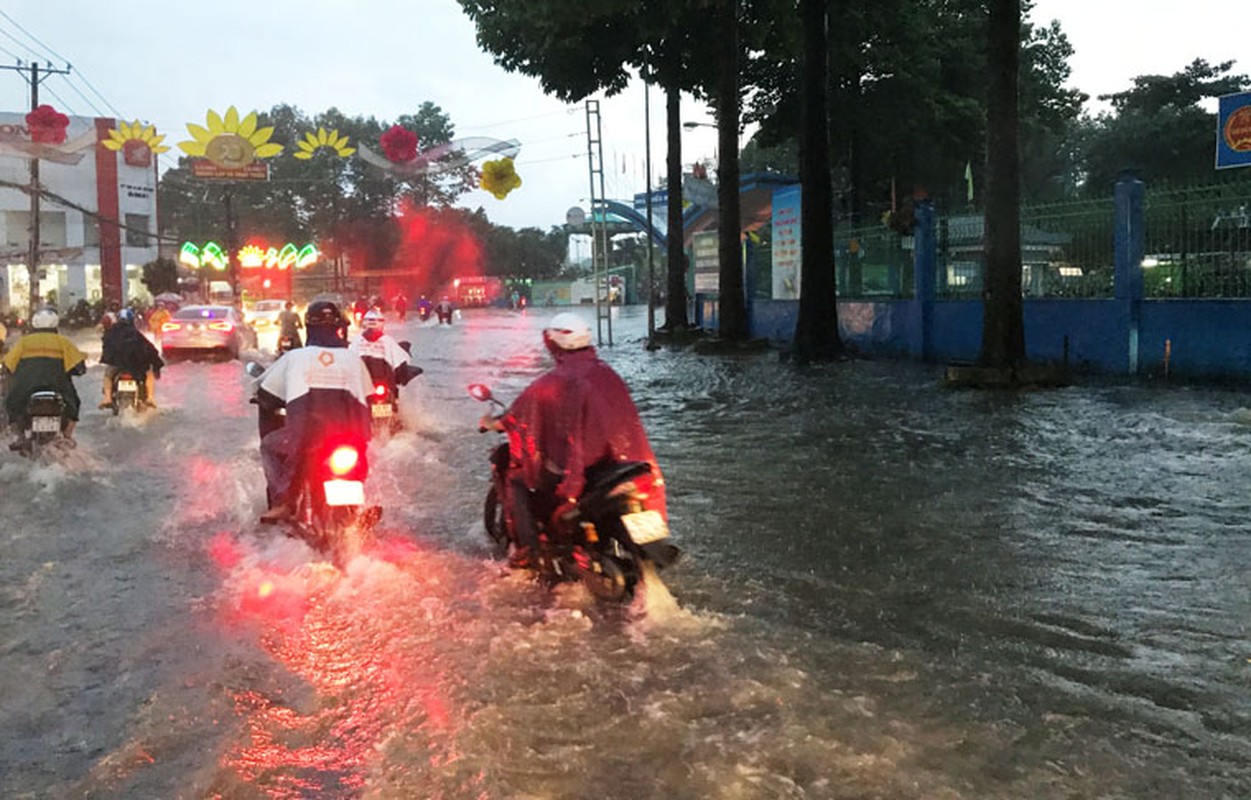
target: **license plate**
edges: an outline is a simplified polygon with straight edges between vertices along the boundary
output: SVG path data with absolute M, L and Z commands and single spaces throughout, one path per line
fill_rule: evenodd
M 133 380 L 120 380 L 118 386 L 118 390 L 124 392 L 137 392 L 137 382 Z
M 39 433 L 56 433 L 60 431 L 61 425 L 61 421 L 59 417 L 43 416 L 35 416 L 31 418 L 31 426 L 32 432 Z
M 643 545 L 669 537 L 669 530 L 663 517 L 658 511 L 649 510 L 641 512 L 627 514 L 622 517 L 622 521 L 634 544 Z
M 343 506 L 364 505 L 363 483 L 359 481 L 336 480 L 325 481 L 323 485 L 327 506 Z
M 389 418 L 393 416 L 393 407 L 389 404 L 376 404 L 370 407 L 373 418 Z

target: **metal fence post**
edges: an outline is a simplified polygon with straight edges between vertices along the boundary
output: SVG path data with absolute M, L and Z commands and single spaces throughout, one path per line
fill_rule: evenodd
M 933 361 L 933 322 L 936 293 L 937 259 L 936 214 L 933 203 L 927 200 L 917 204 L 914 211 L 914 278 L 915 284 L 914 301 L 917 307 L 920 342 L 914 342 L 914 354 L 918 351 L 924 361 Z
M 1134 177 L 1123 177 L 1115 186 L 1114 259 L 1114 298 L 1122 304 L 1124 318 L 1126 322 L 1127 368 L 1129 374 L 1137 374 L 1139 367 L 1139 331 L 1140 309 L 1143 292 L 1142 264 L 1145 252 L 1145 185 Z

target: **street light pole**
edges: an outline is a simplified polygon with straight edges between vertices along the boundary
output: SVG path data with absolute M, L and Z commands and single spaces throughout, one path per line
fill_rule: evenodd
M 653 215 L 651 152 L 649 84 L 644 81 L 645 137 L 646 203 L 647 227 L 648 301 L 647 321 L 648 325 L 648 345 L 652 343 L 655 333 L 655 292 L 654 269 Z

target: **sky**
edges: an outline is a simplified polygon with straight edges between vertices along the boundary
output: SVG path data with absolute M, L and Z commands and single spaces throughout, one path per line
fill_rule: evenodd
M 189 139 L 186 123 L 204 124 L 207 110 L 264 111 L 279 103 L 290 103 L 310 116 L 330 108 L 389 121 L 430 101 L 448 113 L 458 136 L 486 136 L 522 142 L 516 166 L 524 184 L 501 201 L 480 190 L 468 194 L 457 204 L 482 209 L 496 224 L 546 229 L 563 223 L 568 209 L 589 205 L 586 104 L 568 105 L 544 95 L 536 79 L 506 72 L 476 46 L 474 27 L 455 0 L 216 0 L 210 3 L 153 3 L 134 0 L 6 0 L 0 7 L 0 65 L 36 57 L 58 68 L 73 65 L 70 76 L 51 75 L 40 86 L 40 100 L 68 114 L 150 121 L 174 148 L 162 158 L 176 164 L 176 142 Z M 1036 0 L 1030 18 L 1039 25 L 1057 18 L 1074 46 L 1072 85 L 1094 97 L 1128 88 L 1136 74 L 1174 74 L 1196 58 L 1237 61 L 1235 72 L 1251 73 L 1251 46 L 1238 23 L 1240 5 L 1233 0 L 1188 0 L 1183 11 L 1174 3 L 1133 3 L 1104 0 Z M 627 201 L 647 186 L 645 134 L 650 126 L 653 185 L 664 175 L 664 97 L 652 89 L 650 125 L 645 124 L 645 89 L 638 81 L 614 98 L 599 97 L 607 196 Z M 20 72 L 0 70 L 0 111 L 29 109 L 29 85 Z M 683 133 L 684 163 L 714 157 L 716 130 L 698 126 Z M 689 122 L 712 123 L 709 108 L 687 96 L 682 117 Z M 1090 111 L 1106 107 L 1091 99 Z

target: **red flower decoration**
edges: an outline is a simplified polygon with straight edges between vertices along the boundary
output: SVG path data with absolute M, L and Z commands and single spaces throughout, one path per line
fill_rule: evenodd
M 394 125 L 381 136 L 379 142 L 386 157 L 394 163 L 406 163 L 415 160 L 417 155 L 418 137 L 414 134 L 398 125 Z
M 49 105 L 44 104 L 27 114 L 25 118 L 31 137 L 32 142 L 48 144 L 62 144 L 66 139 L 66 130 L 69 124 L 69 117 L 58 112 Z

